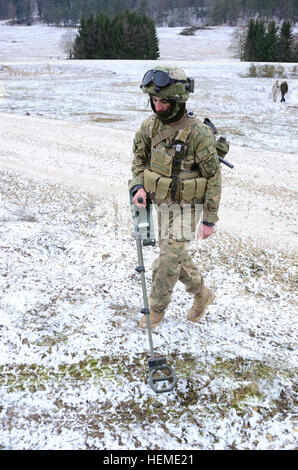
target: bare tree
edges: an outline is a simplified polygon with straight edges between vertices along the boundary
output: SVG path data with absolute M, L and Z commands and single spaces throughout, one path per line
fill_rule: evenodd
M 60 43 L 60 47 L 67 55 L 67 56 L 70 60 L 73 58 L 74 54 L 74 44 L 77 33 L 77 31 L 72 29 L 69 29 L 62 35 Z
M 231 44 L 230 42 L 229 50 L 233 53 L 233 57 L 238 58 L 242 60 L 243 55 L 244 51 L 245 41 L 247 32 L 247 28 L 243 27 L 244 26 L 240 26 L 235 29 L 235 30 L 233 34 Z

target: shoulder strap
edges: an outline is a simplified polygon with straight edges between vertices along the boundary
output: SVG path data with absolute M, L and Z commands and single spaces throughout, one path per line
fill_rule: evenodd
M 190 116 L 186 116 L 183 118 L 175 124 L 171 125 L 171 126 L 152 137 L 151 145 L 154 147 L 155 146 L 167 138 L 174 134 L 181 129 L 183 129 L 194 124 L 200 123 L 199 119 L 188 117 Z
M 158 126 L 160 122 L 156 115 L 154 117 L 153 124 L 151 130 L 151 142 L 153 138 L 157 133 L 158 127 Z

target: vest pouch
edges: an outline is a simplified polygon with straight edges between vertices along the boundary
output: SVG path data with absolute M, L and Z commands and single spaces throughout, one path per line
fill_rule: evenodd
M 203 177 L 200 177 L 195 179 L 196 185 L 195 198 L 198 199 L 203 199 L 205 195 L 205 192 L 207 183 L 207 179 Z
M 207 182 L 206 178 L 198 177 L 200 178 L 195 178 L 183 180 L 181 184 L 181 193 L 182 201 L 187 202 L 189 202 L 194 199 L 198 199 L 202 200 L 203 199 L 205 195 L 205 191 Z
M 182 201 L 186 202 L 190 202 L 191 200 L 195 198 L 196 190 L 196 183 L 195 179 L 188 179 L 190 180 L 185 180 L 181 182 L 181 195 Z
M 157 182 L 161 175 L 152 171 L 145 169 L 144 172 L 144 187 L 146 192 L 153 194 L 155 194 L 156 190 Z
M 155 196 L 159 199 L 165 199 L 169 197 L 169 192 L 172 181 L 172 178 L 162 177 L 160 177 L 157 182 L 157 186 Z
M 173 159 L 175 155 L 175 148 L 165 148 L 160 146 L 157 148 L 151 148 L 151 159 L 150 166 L 151 170 L 156 172 L 164 176 L 169 177 L 172 175 L 172 171 Z

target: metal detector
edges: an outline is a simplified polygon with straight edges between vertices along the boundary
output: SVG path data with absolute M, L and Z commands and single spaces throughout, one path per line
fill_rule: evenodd
M 152 332 L 150 318 L 150 308 L 149 310 L 147 291 L 145 277 L 145 270 L 143 258 L 142 245 L 141 240 L 142 234 L 135 232 L 131 235 L 136 241 L 139 265 L 136 267 L 136 271 L 141 275 L 142 287 L 144 306 L 141 310 L 141 313 L 146 315 L 148 333 L 150 350 L 151 357 L 148 361 L 149 371 L 149 384 L 155 393 L 162 393 L 172 391 L 177 384 L 177 380 L 175 372 L 167 363 L 166 357 L 156 357 L 154 351 L 153 347 Z M 160 387 L 156 384 L 160 383 Z
M 144 306 L 141 310 L 141 313 L 146 315 L 147 328 L 148 332 L 150 351 L 151 356 L 148 361 L 149 371 L 149 385 L 155 393 L 163 393 L 172 391 L 177 384 L 177 379 L 175 371 L 167 364 L 166 357 L 156 357 L 154 351 L 153 346 L 152 331 L 150 319 L 150 311 L 149 307 L 145 276 L 145 269 L 143 257 L 142 245 L 155 245 L 155 237 L 152 238 L 152 219 L 150 225 L 151 229 L 151 233 L 150 230 L 144 221 L 147 217 L 139 218 L 136 216 L 137 210 L 133 210 L 133 215 L 135 232 L 131 235 L 136 241 L 138 260 L 138 265 L 135 270 L 141 275 L 142 289 Z M 139 198 L 138 202 L 142 203 L 144 201 Z M 145 236 L 141 229 L 145 229 Z M 143 209 L 146 211 L 146 207 L 138 210 L 141 211 Z

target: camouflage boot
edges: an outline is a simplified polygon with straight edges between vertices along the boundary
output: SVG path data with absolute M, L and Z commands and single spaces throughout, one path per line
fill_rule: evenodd
M 165 314 L 165 312 L 155 312 L 154 310 L 150 309 L 150 319 L 151 327 L 153 328 L 159 325 L 163 319 Z M 142 328 L 147 328 L 147 323 L 146 314 L 144 314 L 143 317 L 139 323 L 139 326 Z
M 215 294 L 214 294 L 208 289 L 203 286 L 202 286 L 197 294 L 195 294 L 194 299 L 193 305 L 189 312 L 188 311 L 187 318 L 188 320 L 193 322 L 197 322 L 202 318 L 205 313 L 208 306 L 212 303 L 215 298 Z

